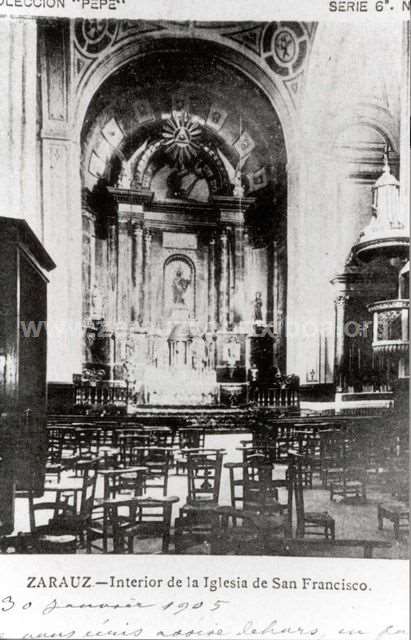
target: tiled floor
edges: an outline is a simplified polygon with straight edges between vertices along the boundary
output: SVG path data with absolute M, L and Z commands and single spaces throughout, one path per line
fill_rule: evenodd
M 377 524 L 377 504 L 384 496 L 371 486 L 367 487 L 367 504 L 349 504 L 341 501 L 331 502 L 329 492 L 321 488 L 318 478 L 314 478 L 314 489 L 304 489 L 304 500 L 306 510 L 315 511 L 327 510 L 334 518 L 336 522 L 336 538 L 384 540 L 393 544 L 389 549 L 376 549 L 373 557 L 404 559 L 408 558 L 408 536 L 406 532 L 401 536 L 400 541 L 395 541 L 393 533 L 392 524 L 385 521 L 384 531 L 378 531 Z M 237 449 L 240 445 L 240 441 L 250 439 L 244 434 L 221 434 L 206 437 L 206 447 L 215 448 L 222 448 L 226 450 L 224 462 L 235 462 L 241 460 L 241 454 Z M 173 506 L 173 521 L 178 513 L 179 507 L 184 504 L 187 493 L 187 477 L 182 475 L 170 475 L 168 495 L 174 495 L 179 497 L 179 502 Z M 28 506 L 26 498 L 19 498 L 16 502 L 15 525 L 15 531 L 25 531 L 29 530 L 28 515 Z M 220 505 L 230 504 L 230 492 L 228 470 L 223 468 L 220 496 Z M 149 542 L 141 546 L 141 552 L 158 552 L 158 543 Z M 332 555 L 356 556 L 360 553 L 358 549 L 353 550 L 345 548 L 343 553 L 340 548 Z M 276 472 L 280 478 L 285 472 L 285 467 L 278 465 Z M 100 479 L 97 488 L 97 495 L 102 495 L 102 483 Z

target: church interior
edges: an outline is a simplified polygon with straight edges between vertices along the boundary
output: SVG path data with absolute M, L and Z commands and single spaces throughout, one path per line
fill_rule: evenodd
M 7 89 L 0 108 L 3 124 L 0 185 L 4 205 L 0 225 L 0 551 L 6 553 L 151 553 L 340 556 L 398 558 L 408 557 L 409 498 L 408 491 L 410 68 L 410 23 L 398 23 L 389 31 L 381 25 L 293 22 L 190 22 L 84 19 L 0 18 L 3 84 Z

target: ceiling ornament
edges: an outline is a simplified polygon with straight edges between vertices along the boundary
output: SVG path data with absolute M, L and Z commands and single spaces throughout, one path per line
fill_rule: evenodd
M 114 41 L 118 28 L 118 22 L 104 19 L 79 19 L 75 21 L 75 32 L 76 42 L 80 50 L 87 55 L 97 55 Z
M 308 48 L 309 36 L 302 23 L 292 22 L 272 22 L 266 27 L 263 38 L 262 51 L 266 62 L 273 72 L 285 78 L 295 76 L 300 70 L 305 60 Z
M 187 112 L 178 113 L 174 112 L 172 116 L 164 123 L 162 131 L 162 144 L 166 151 L 177 164 L 183 167 L 191 163 L 193 159 L 197 156 L 200 149 L 199 141 L 202 134 L 202 129 L 198 121 L 193 119 Z

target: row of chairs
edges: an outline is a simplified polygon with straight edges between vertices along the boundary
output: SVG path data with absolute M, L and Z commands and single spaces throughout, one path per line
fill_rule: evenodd
M 237 523 L 242 522 L 243 531 L 237 533 L 239 541 L 249 528 L 253 532 L 250 539 L 257 537 L 261 544 L 279 537 L 292 539 L 292 512 L 296 512 L 296 537 L 301 538 L 311 534 L 320 535 L 326 540 L 335 541 L 335 522 L 327 512 L 307 512 L 304 508 L 304 487 L 312 487 L 312 475 L 318 473 L 323 487 L 330 488 L 330 496 L 356 497 L 364 500 L 366 496 L 361 492 L 352 493 L 360 481 L 349 475 L 357 470 L 365 475 L 362 482 L 366 484 L 371 462 L 375 463 L 375 456 L 367 455 L 366 464 L 360 465 L 360 454 L 364 458 L 364 443 L 359 441 L 359 436 L 346 430 L 314 429 L 297 429 L 287 438 L 282 437 L 264 444 L 247 443 L 242 449 L 242 463 L 235 465 L 228 463 L 232 501 L 231 507 L 219 507 L 218 500 L 224 452 L 186 446 L 189 440 L 179 449 L 142 443 L 141 438 L 148 436 L 139 428 L 119 434 L 119 442 L 126 442 L 130 456 L 124 465 L 125 445 L 111 448 L 116 455 L 108 456 L 104 446 L 100 447 L 95 477 L 98 471 L 103 477 L 105 487 L 102 502 L 98 505 L 93 497 L 93 513 L 88 509 L 89 505 L 82 493 L 79 513 L 68 498 L 69 492 L 58 494 L 63 497 L 51 520 L 51 525 L 71 522 L 72 534 L 69 527 L 63 527 L 64 535 L 76 535 L 82 545 L 87 538 L 87 548 L 91 551 L 94 544 L 102 543 L 102 550 L 134 551 L 136 539 L 149 531 L 164 531 L 165 538 L 163 549 L 169 550 L 172 505 L 179 499 L 168 495 L 167 483 L 161 486 L 161 479 L 176 460 L 180 460 L 188 479 L 186 504 L 181 507 L 175 522 L 175 550 L 181 554 L 198 542 L 213 543 L 224 534 L 226 542 L 237 528 Z M 390 512 L 382 504 L 377 514 L 380 528 L 385 518 L 392 519 L 395 532 L 407 520 L 403 513 Z M 81 478 L 93 478 L 90 450 L 81 461 L 78 455 L 75 464 Z M 285 465 L 286 472 L 281 480 L 272 478 L 274 465 Z M 391 456 L 399 463 L 398 447 L 390 442 L 389 447 Z M 154 498 L 149 494 L 159 489 L 162 496 Z M 384 477 L 378 460 L 377 464 L 378 476 Z M 121 529 L 129 531 L 127 536 L 121 536 Z M 281 501 L 279 496 L 285 492 L 286 499 Z M 149 520 L 156 510 L 158 517 Z M 342 494 L 337 492 L 342 485 Z M 82 518 L 73 517 L 81 514 Z

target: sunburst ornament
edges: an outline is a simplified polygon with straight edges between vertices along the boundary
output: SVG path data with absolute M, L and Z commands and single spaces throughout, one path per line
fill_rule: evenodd
M 200 148 L 198 141 L 202 133 L 201 125 L 186 112 L 180 114 L 174 112 L 172 116 L 164 123 L 162 133 L 163 146 L 175 162 L 182 166 L 189 164 L 197 155 Z

